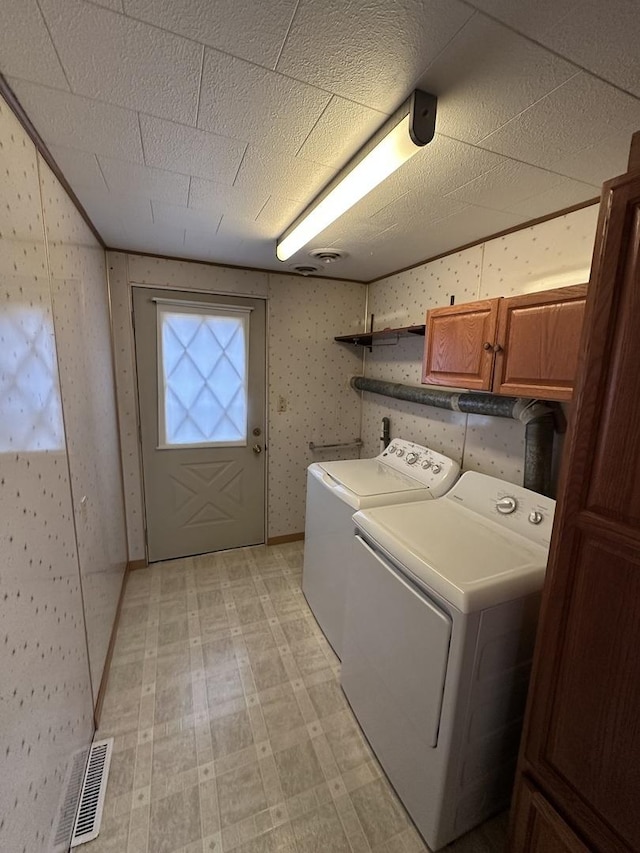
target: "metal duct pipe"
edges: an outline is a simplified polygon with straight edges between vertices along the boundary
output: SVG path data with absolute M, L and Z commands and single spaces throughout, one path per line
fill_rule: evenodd
M 558 409 L 537 400 L 481 393 L 448 391 L 428 386 L 412 386 L 364 377 L 353 376 L 350 383 L 354 389 L 382 395 L 411 402 L 464 413 L 506 418 L 518 420 L 525 425 L 525 444 L 524 487 L 549 496 L 551 489 L 552 457 L 554 432 L 563 425 L 556 422 Z

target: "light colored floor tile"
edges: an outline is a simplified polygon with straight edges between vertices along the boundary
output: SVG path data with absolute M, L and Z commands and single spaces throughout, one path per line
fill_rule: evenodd
M 84 846 L 86 853 L 340 853 L 429 853 L 385 779 L 339 687 L 339 661 L 321 633 L 301 593 L 302 542 L 271 547 L 261 546 L 161 563 L 129 575 L 98 736 L 116 736 L 102 830 L 98 839 Z M 445 848 L 452 853 L 501 853 L 506 839 L 506 816 L 497 817 Z

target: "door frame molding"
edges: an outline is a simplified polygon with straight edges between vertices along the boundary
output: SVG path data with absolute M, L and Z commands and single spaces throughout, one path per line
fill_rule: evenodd
M 133 385 L 135 389 L 136 436 L 138 450 L 143 518 L 145 557 L 146 564 L 149 565 L 149 550 L 147 520 L 147 506 L 143 468 L 138 370 L 137 372 L 135 321 L 133 301 L 134 289 L 147 290 L 164 290 L 177 293 L 185 293 L 187 303 L 190 295 L 202 295 L 261 300 L 265 302 L 265 373 L 264 378 L 265 388 L 264 435 L 265 457 L 264 514 L 265 545 L 268 543 L 268 521 L 269 507 L 268 503 L 269 485 L 269 445 L 270 433 L 269 410 L 269 317 L 269 296 L 219 290 L 208 290 L 200 288 L 187 289 L 166 284 L 145 283 L 128 280 L 129 317 L 133 347 L 131 354 L 133 377 Z

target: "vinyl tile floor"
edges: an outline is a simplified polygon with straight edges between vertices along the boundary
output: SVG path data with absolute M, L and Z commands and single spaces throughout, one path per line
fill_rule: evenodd
M 100 837 L 82 847 L 86 853 L 371 853 L 422 853 L 428 850 L 399 802 L 365 740 L 339 686 L 340 663 L 317 626 L 301 591 L 303 543 L 261 546 L 161 563 L 129 574 L 97 739 L 113 736 L 115 741 Z M 452 853 L 498 853 L 504 849 L 507 817 L 502 814 L 445 848 Z

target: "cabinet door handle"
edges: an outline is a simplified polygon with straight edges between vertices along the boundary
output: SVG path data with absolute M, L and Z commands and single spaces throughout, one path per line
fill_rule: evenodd
M 496 344 L 493 348 L 494 353 L 498 353 L 503 351 L 503 347 L 499 344 Z
M 486 352 L 494 348 L 493 347 L 491 343 L 487 341 L 483 343 L 483 348 Z

